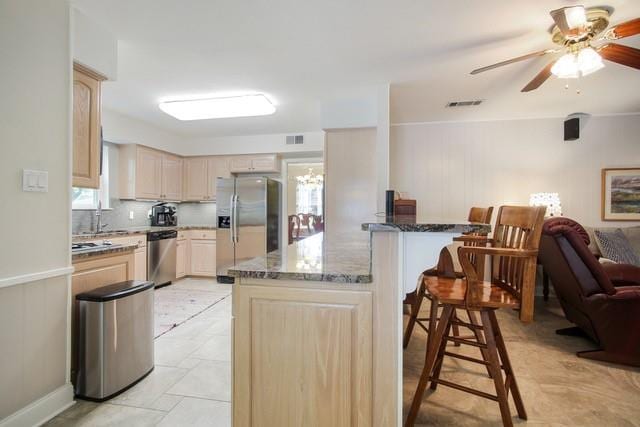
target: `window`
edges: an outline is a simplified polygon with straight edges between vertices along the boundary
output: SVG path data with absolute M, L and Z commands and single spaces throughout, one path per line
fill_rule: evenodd
M 104 144 L 102 154 L 102 173 L 100 179 L 100 188 L 96 190 L 96 189 L 73 187 L 72 196 L 72 210 L 93 210 L 97 209 L 98 201 L 102 201 L 102 209 L 109 209 L 109 151 L 107 145 Z

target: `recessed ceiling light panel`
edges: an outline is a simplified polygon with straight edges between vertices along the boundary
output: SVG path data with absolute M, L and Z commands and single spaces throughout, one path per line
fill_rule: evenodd
M 275 106 L 271 103 L 267 97 L 262 94 L 247 95 L 176 101 L 161 102 L 158 107 L 164 112 L 178 119 L 183 121 L 222 118 L 245 117 L 268 115 L 272 114 L 276 111 Z

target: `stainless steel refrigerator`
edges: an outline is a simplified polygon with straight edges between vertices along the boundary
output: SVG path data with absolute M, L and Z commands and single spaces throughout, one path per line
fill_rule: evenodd
M 217 214 L 216 253 L 216 266 L 218 281 L 228 283 L 233 281 L 227 271 L 230 267 L 241 262 L 260 256 L 264 256 L 269 252 L 280 249 L 280 200 L 281 186 L 279 182 L 266 177 L 247 176 L 232 178 L 217 178 L 216 206 Z

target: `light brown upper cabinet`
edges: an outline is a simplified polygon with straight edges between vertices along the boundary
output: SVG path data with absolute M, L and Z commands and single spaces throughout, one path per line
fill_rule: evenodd
M 276 154 L 268 154 L 264 155 L 258 155 L 236 156 L 231 157 L 229 164 L 230 172 L 233 173 L 276 173 L 280 171 L 280 165 L 278 157 Z
M 197 157 L 185 158 L 185 168 L 184 179 L 185 183 L 184 196 L 184 200 L 195 201 L 216 201 L 216 181 L 218 177 L 223 178 L 229 178 L 230 175 L 227 157 L 219 156 L 210 156 L 208 157 Z
M 161 198 L 165 200 L 178 201 L 182 200 L 182 190 L 183 184 L 182 180 L 183 176 L 183 159 L 173 155 L 163 153 L 162 158 L 162 191 Z
M 119 175 L 120 183 L 120 199 L 142 199 L 176 201 L 182 200 L 182 193 L 183 161 L 180 157 L 149 148 L 133 144 L 120 145 Z
M 101 126 L 100 122 L 101 112 L 101 81 L 106 78 L 85 68 L 78 64 L 74 64 L 73 95 L 73 152 L 72 183 L 73 187 L 99 188 L 100 174 Z

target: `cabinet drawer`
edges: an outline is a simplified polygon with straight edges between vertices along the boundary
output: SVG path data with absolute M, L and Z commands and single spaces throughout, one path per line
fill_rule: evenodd
M 216 230 L 206 230 L 202 229 L 204 230 L 188 230 L 188 237 L 193 240 L 215 240 L 216 238 Z
M 177 232 L 177 241 L 181 241 L 187 239 L 188 237 L 187 233 L 189 232 L 185 230 L 183 230 Z

